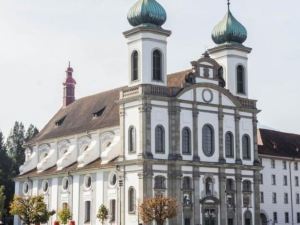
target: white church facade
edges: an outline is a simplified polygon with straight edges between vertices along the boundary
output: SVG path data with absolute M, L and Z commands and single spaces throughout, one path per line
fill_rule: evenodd
M 73 77 L 73 69 L 69 66 L 66 72 L 67 76 L 64 86 L 64 99 L 63 106 L 34 139 L 27 143 L 26 160 L 20 169 L 20 174 L 15 181 L 15 194 L 20 195 L 44 195 L 48 208 L 56 211 L 68 205 L 71 210 L 73 220 L 80 225 L 99 225 L 96 216 L 99 206 L 103 203 L 109 210 L 109 225 L 126 225 L 143 224 L 139 217 L 138 206 L 146 198 L 162 194 L 176 198 L 179 204 L 178 216 L 168 221 L 168 225 L 259 225 L 263 215 L 263 224 L 267 224 L 272 220 L 275 210 L 279 215 L 282 211 L 262 203 L 262 190 L 268 195 L 267 181 L 262 184 L 262 176 L 267 177 L 270 172 L 262 167 L 273 157 L 270 150 L 262 157 L 259 153 L 259 145 L 264 152 L 264 142 L 258 133 L 256 100 L 248 99 L 248 56 L 251 52 L 251 48 L 244 46 L 247 36 L 247 30 L 233 16 L 229 8 L 223 20 L 213 29 L 212 39 L 217 44 L 193 62 L 190 69 L 173 74 L 167 75 L 167 39 L 172 32 L 161 27 L 166 22 L 166 12 L 156 0 L 139 0 L 128 12 L 128 21 L 134 27 L 124 33 L 128 46 L 128 85 L 87 97 L 75 100 L 75 88 L 76 82 Z M 54 214 L 48 224 L 52 224 L 58 218 Z M 14 225 L 22 224 L 16 216 Z M 298 219 L 296 210 L 292 218 Z M 276 160 L 283 160 L 280 155 Z

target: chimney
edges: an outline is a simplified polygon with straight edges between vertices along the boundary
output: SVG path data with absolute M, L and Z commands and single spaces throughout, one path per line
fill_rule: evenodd
M 64 83 L 63 84 L 64 88 L 63 105 L 65 107 L 69 105 L 75 101 L 75 88 L 76 82 L 73 78 L 72 76 L 73 74 L 73 69 L 70 65 L 70 61 L 69 64 L 69 65 L 66 71 L 66 79 Z

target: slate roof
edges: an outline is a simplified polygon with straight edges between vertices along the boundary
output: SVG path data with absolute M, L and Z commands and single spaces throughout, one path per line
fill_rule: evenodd
M 276 156 L 281 157 L 291 157 L 300 158 L 300 135 L 296 134 L 281 132 L 272 130 L 264 129 L 259 129 L 260 136 L 263 144 L 258 146 L 259 152 L 259 154 L 264 155 Z
M 37 142 L 42 142 L 49 139 L 57 138 L 76 134 L 108 127 L 119 126 L 119 107 L 117 101 L 119 100 L 120 92 L 127 87 L 121 87 L 79 99 L 66 107 L 62 107 L 45 126 L 36 137 L 28 142 L 27 145 L 33 144 Z M 186 77 L 192 70 L 187 70 L 168 75 L 168 87 L 182 87 L 185 82 Z M 100 117 L 95 117 L 94 114 L 101 112 L 102 109 L 103 111 Z

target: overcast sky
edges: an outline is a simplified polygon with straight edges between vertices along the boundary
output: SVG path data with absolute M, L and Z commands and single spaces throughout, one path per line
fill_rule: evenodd
M 45 124 L 62 105 L 62 84 L 69 59 L 75 71 L 74 76 L 77 81 L 76 94 L 77 98 L 92 94 L 116 87 L 127 85 L 127 45 L 122 33 L 131 28 L 126 19 L 127 11 L 137 0 L 0 0 L 0 129 L 7 135 L 16 120 L 23 121 L 27 127 L 31 122 L 41 129 Z M 299 70 L 300 58 L 300 34 L 299 30 L 300 18 L 300 0 L 232 0 L 232 11 L 236 18 L 245 25 L 248 31 L 248 38 L 244 45 L 254 48 L 249 58 L 249 85 L 250 97 L 258 100 L 258 106 L 262 111 L 259 115 L 260 123 L 283 131 L 300 133 L 300 122 L 299 118 L 300 104 L 300 74 Z M 214 46 L 211 37 L 211 32 L 215 24 L 222 19 L 226 11 L 226 0 L 158 0 L 166 9 L 169 18 L 163 28 L 172 30 L 173 34 L 169 39 L 168 52 L 168 73 L 190 68 L 190 61 L 200 58 L 204 50 Z

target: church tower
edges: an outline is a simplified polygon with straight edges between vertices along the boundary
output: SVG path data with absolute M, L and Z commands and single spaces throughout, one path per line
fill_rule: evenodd
M 211 57 L 217 61 L 221 65 L 220 72 L 223 76 L 226 82 L 226 88 L 234 95 L 239 97 L 248 98 L 248 55 L 252 49 L 243 45 L 247 38 L 247 31 L 245 27 L 232 15 L 230 8 L 230 4 L 229 0 L 228 1 L 228 10 L 225 16 L 214 28 L 212 34 L 212 38 L 214 42 L 217 46 L 209 50 Z
M 76 82 L 73 77 L 73 69 L 70 65 L 70 62 L 69 65 L 66 71 L 66 79 L 64 83 L 63 84 L 64 91 L 63 98 L 63 106 L 65 107 L 69 105 L 75 101 L 75 88 Z
M 155 0 L 139 0 L 130 10 L 127 17 L 128 21 L 134 28 L 125 32 L 124 35 L 126 37 L 128 45 L 129 73 L 129 86 L 132 86 L 142 84 L 150 84 L 164 86 L 167 84 L 167 79 L 166 75 L 167 71 L 167 37 L 171 36 L 171 31 L 163 29 L 161 26 L 165 23 L 167 16 L 166 12 L 162 6 Z

